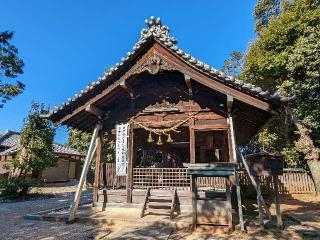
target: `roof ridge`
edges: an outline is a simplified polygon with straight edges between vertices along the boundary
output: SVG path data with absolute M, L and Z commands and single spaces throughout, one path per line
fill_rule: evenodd
M 75 94 L 73 98 L 68 98 L 67 102 L 63 102 L 59 107 L 55 106 L 48 116 L 51 116 L 69 105 L 88 92 L 94 89 L 96 86 L 109 79 L 108 77 L 116 71 L 136 53 L 141 47 L 145 43 L 151 38 L 153 38 L 171 52 L 189 65 L 212 77 L 216 78 L 220 81 L 228 85 L 256 96 L 268 100 L 282 101 L 284 102 L 289 100 L 289 98 L 282 96 L 282 92 L 278 90 L 270 93 L 268 90 L 264 90 L 260 87 L 231 76 L 226 75 L 223 71 L 220 71 L 209 65 L 199 60 L 181 49 L 177 45 L 177 41 L 174 37 L 170 36 L 170 30 L 168 26 L 162 24 L 160 17 L 156 18 L 152 15 L 150 18 L 145 20 L 147 27 L 142 29 L 140 33 L 140 37 L 138 42 L 134 44 L 132 51 L 127 52 L 127 56 L 122 58 L 120 62 L 109 68 L 105 71 L 103 76 L 98 78 L 99 79 L 88 84 L 85 90 L 81 90 L 79 94 Z

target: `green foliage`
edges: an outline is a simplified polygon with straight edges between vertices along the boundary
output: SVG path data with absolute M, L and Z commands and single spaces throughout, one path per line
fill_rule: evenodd
M 232 53 L 231 51 L 230 57 L 224 61 L 224 66 L 223 64 L 222 71 L 224 72 L 228 75 L 235 76 L 239 76 L 242 70 L 244 62 L 244 57 L 245 57 L 244 53 L 237 51 L 233 51 Z
M 25 177 L 27 173 L 33 172 L 40 172 L 46 168 L 55 166 L 57 163 L 57 159 L 54 155 L 52 146 L 55 133 L 55 130 L 50 121 L 42 117 L 49 110 L 42 105 L 38 103 L 33 103 L 30 111 L 28 117 L 24 121 L 21 133 L 20 140 L 20 146 L 16 157 L 13 159 L 12 164 L 14 171 L 19 171 L 19 176 Z
M 84 160 L 88 150 L 90 144 L 91 138 L 91 134 L 74 129 L 72 129 L 69 133 L 68 142 L 68 146 L 79 151 L 83 156 L 83 160 Z M 106 137 L 104 137 L 103 146 L 103 162 L 114 162 L 115 160 L 115 141 L 111 140 Z
M 0 33 L 0 102 L 0 108 L 2 108 L 5 102 L 15 96 L 16 96 L 22 92 L 25 86 L 22 82 L 18 81 L 15 83 L 10 83 L 10 79 L 15 79 L 18 75 L 23 73 L 24 61 L 18 57 L 18 50 L 15 46 L 10 43 L 13 37 L 13 32 L 5 31 Z
M 5 198 L 3 199 L 7 199 L 11 200 L 25 197 L 29 192 L 31 190 L 32 182 L 29 180 L 22 179 L 17 177 L 11 177 L 11 178 L 4 180 L 0 181 L 0 186 L 1 196 Z
M 270 19 L 278 16 L 280 12 L 280 6 L 281 0 L 258 0 L 258 2 L 255 7 L 253 15 L 256 23 L 255 22 L 255 27 L 256 31 L 259 31 L 262 27 L 266 27 L 267 26 Z
M 294 100 L 290 103 L 295 113 L 302 121 L 305 126 L 312 131 L 311 136 L 316 145 L 320 145 L 320 117 L 319 113 L 320 99 L 320 29 L 320 0 L 300 0 L 286 1 L 260 0 L 257 5 L 254 13 L 258 34 L 257 38 L 250 46 L 247 52 L 244 66 L 241 74 L 241 78 L 270 90 L 278 88 L 287 96 L 295 96 Z M 296 135 L 291 123 L 284 117 L 272 123 L 267 124 L 266 128 L 255 138 L 247 148 L 248 149 L 262 148 L 281 152 L 285 155 L 288 166 L 301 165 L 300 149 L 294 147 L 294 140 L 296 140 Z

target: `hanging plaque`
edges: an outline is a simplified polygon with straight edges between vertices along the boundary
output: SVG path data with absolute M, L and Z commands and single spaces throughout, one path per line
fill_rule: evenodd
M 119 176 L 125 176 L 127 175 L 128 155 L 128 146 L 129 140 L 128 142 L 129 134 L 129 124 L 118 124 L 120 125 L 116 125 L 116 175 Z

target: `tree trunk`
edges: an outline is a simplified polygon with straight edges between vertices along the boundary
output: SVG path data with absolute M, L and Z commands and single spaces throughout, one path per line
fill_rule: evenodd
M 310 136 L 310 130 L 305 127 L 298 118 L 293 112 L 292 109 L 288 108 L 287 107 L 286 111 L 291 117 L 293 122 L 299 130 L 300 136 L 299 140 L 295 142 L 296 147 L 302 152 L 304 153 L 305 159 L 307 163 L 312 177 L 315 185 L 316 193 L 317 196 L 320 196 L 320 164 L 319 157 L 320 149 L 315 146 Z
M 307 163 L 311 173 L 311 175 L 313 179 L 315 185 L 316 195 L 316 196 L 320 196 L 320 161 L 318 160 L 307 160 Z

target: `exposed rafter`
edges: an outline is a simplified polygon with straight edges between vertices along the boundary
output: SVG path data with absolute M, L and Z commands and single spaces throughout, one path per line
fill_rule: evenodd
M 89 105 L 84 109 L 88 112 L 95 116 L 100 120 L 102 120 L 106 118 L 107 117 L 107 113 L 99 108 L 92 104 Z

